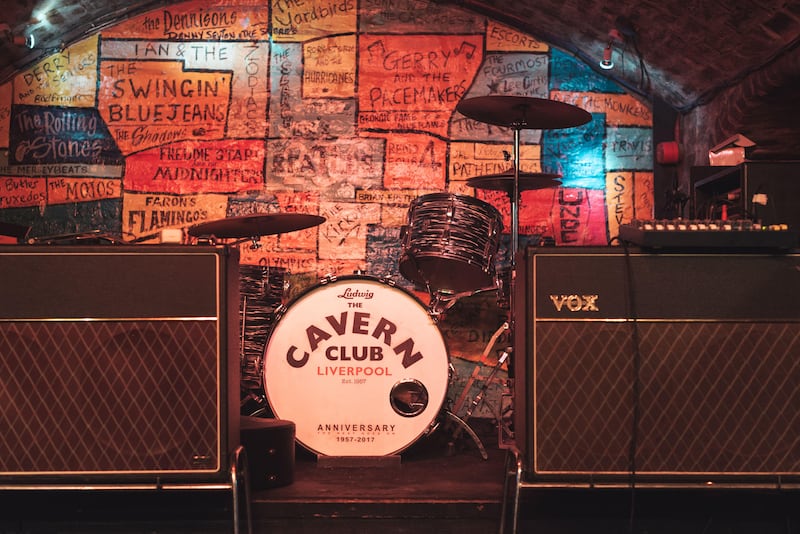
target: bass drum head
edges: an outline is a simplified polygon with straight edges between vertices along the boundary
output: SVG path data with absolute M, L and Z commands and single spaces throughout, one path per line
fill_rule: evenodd
M 265 350 L 263 373 L 265 396 L 276 418 L 295 422 L 297 442 L 315 454 L 331 456 L 381 456 L 399 453 L 429 431 L 443 405 L 449 381 L 449 364 L 445 342 L 436 324 L 418 299 L 404 290 L 373 278 L 353 276 L 324 283 L 303 293 L 291 302 L 275 323 Z

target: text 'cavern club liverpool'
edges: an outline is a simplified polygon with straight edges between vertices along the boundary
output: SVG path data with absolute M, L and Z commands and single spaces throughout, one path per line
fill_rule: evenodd
M 354 290 L 349 286 L 337 297 L 352 301 L 347 303 L 348 310 L 341 312 L 338 318 L 328 314 L 324 319 L 327 324 L 322 326 L 311 324 L 305 328 L 308 349 L 298 358 L 298 347 L 294 345 L 290 346 L 286 356 L 288 364 L 293 367 L 301 367 L 307 364 L 311 353 L 316 352 L 322 343 L 329 342 L 334 335 L 341 337 L 349 333 L 355 336 L 367 336 L 374 339 L 382 345 L 328 345 L 324 352 L 325 358 L 330 361 L 379 362 L 384 362 L 384 348 L 390 348 L 395 355 L 401 358 L 401 364 L 405 369 L 424 358 L 423 354 L 418 350 L 413 337 L 413 332 L 405 332 L 409 337 L 395 344 L 393 340 L 399 335 L 397 324 L 383 316 L 373 317 L 371 313 L 357 310 L 363 307 L 362 300 L 370 300 L 375 295 L 373 291 Z M 391 375 L 390 367 L 340 366 L 325 366 L 317 365 L 317 374 L 327 374 L 352 376 Z M 372 340 L 364 339 L 368 344 Z
M 406 291 L 370 277 L 352 276 L 323 282 L 300 295 L 280 311 L 265 351 L 262 369 L 265 393 L 277 417 L 295 421 L 297 440 L 313 452 L 330 456 L 383 455 L 399 452 L 429 430 L 445 398 L 449 374 L 447 352 L 441 333 L 420 301 Z

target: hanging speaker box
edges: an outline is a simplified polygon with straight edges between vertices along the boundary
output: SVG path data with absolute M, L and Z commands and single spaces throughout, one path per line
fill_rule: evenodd
M 147 245 L 59 246 L 0 246 L 0 429 L 0 483 L 60 482 L 185 482 L 228 478 L 232 452 L 239 446 L 237 319 L 238 285 L 238 252 L 224 247 Z

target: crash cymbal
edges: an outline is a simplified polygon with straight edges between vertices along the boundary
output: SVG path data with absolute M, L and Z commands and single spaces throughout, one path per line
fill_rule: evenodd
M 465 99 L 457 103 L 456 110 L 468 117 L 483 123 L 520 129 L 552 129 L 573 127 L 588 123 L 591 119 L 591 114 L 580 108 L 570 104 L 553 100 L 520 96 L 490 95 Z
M 474 177 L 467 180 L 469 186 L 481 189 L 498 191 L 513 192 L 514 184 L 514 172 Z M 520 172 L 519 177 L 519 191 L 541 189 L 559 186 L 561 183 L 561 177 L 559 174 L 547 173 L 530 173 Z
M 296 213 L 273 213 L 269 214 L 256 214 L 232 217 L 201 223 L 188 228 L 188 234 L 195 237 L 202 236 L 213 236 L 219 238 L 245 238 L 286 233 L 316 226 L 325 221 L 324 217 L 315 215 Z

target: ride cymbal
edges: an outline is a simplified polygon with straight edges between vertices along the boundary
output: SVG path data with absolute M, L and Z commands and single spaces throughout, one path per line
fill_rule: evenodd
M 468 117 L 483 123 L 519 129 L 552 129 L 573 127 L 588 123 L 591 119 L 591 114 L 580 108 L 570 104 L 553 100 L 532 97 L 518 96 L 491 95 L 464 99 L 457 104 L 456 110 Z
M 514 188 L 514 172 L 491 175 L 487 175 L 470 178 L 467 181 L 467 185 L 480 189 L 488 190 L 501 191 L 512 193 Z M 533 190 L 554 187 L 561 185 L 561 175 L 550 173 L 541 173 L 519 172 L 519 191 Z
M 218 238 L 243 238 L 286 233 L 304 229 L 319 225 L 327 219 L 323 217 L 309 214 L 293 213 L 273 213 L 271 214 L 257 214 L 231 217 L 202 223 L 193 226 L 188 229 L 188 234 L 193 237 L 206 236 L 214 236 Z

